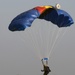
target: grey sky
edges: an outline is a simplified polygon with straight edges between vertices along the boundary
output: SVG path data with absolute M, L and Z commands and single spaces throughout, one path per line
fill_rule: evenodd
M 26 39 L 26 42 L 24 42 L 18 37 L 17 33 L 13 33 L 8 30 L 8 27 L 11 21 L 15 16 L 19 14 L 36 6 L 43 5 L 56 5 L 54 4 L 59 3 L 61 5 L 61 9 L 63 9 L 69 13 L 73 18 L 74 22 L 75 20 L 75 1 L 73 0 L 65 0 L 67 1 L 63 0 L 0 0 L 0 75 L 42 75 L 41 71 L 40 71 L 42 68 L 41 62 L 40 62 L 39 58 L 37 58 L 36 54 L 32 47 L 31 46 L 27 41 Z M 49 66 L 50 66 L 52 71 L 51 74 L 52 75 L 74 75 L 75 73 L 75 26 L 74 26 L 75 24 L 73 24 L 65 35 L 62 39 L 60 43 L 56 46 L 51 56 L 51 59 L 49 61 Z

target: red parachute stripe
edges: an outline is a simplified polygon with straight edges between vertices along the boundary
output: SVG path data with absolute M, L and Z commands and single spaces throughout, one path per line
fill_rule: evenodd
M 40 7 L 38 6 L 34 8 L 34 9 L 38 10 L 41 15 L 46 9 L 45 7 Z

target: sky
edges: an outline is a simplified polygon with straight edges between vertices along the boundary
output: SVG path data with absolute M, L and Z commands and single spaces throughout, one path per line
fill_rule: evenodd
M 21 36 L 20 36 L 19 32 L 16 32 L 12 33 L 12 32 L 8 30 L 8 27 L 12 19 L 19 14 L 32 8 L 36 6 L 45 5 L 51 5 L 55 6 L 56 3 L 59 3 L 61 5 L 61 9 L 62 9 L 68 12 L 72 17 L 75 22 L 75 8 L 74 10 L 75 5 L 75 1 L 73 0 L 65 0 L 67 1 L 63 0 L 0 0 L 0 75 L 43 75 L 43 73 L 41 73 L 41 69 L 43 69 L 41 62 L 41 61 L 37 56 L 37 51 L 35 50 L 34 49 L 32 45 L 31 38 L 28 37 L 30 36 L 26 34 L 24 34 L 28 36 Z M 51 57 L 49 61 L 49 65 L 52 71 L 49 75 L 74 75 L 75 73 L 75 26 L 74 26 L 75 24 L 73 24 L 67 31 L 58 45 L 56 45 L 51 55 Z M 37 22 L 35 21 L 33 25 L 36 24 L 37 26 L 38 22 L 37 20 Z M 28 32 L 27 30 L 26 32 Z M 23 38 L 25 37 L 25 39 Z

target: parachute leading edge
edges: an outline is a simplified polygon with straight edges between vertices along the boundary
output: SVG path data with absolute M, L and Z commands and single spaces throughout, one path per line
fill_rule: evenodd
M 54 8 L 56 7 L 50 6 L 38 6 L 25 12 L 19 15 L 12 20 L 8 28 L 10 31 L 22 31 L 26 29 L 27 27 L 31 27 L 33 21 L 38 18 L 39 19 L 44 19 L 44 20 L 52 22 L 53 24 L 58 26 L 59 27 L 66 27 L 70 26 L 74 23 L 73 20 L 69 14 L 63 10 L 59 9 Z

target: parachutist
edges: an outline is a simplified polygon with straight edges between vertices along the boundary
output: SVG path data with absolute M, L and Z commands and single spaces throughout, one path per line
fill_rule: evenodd
M 48 60 L 46 60 L 46 64 L 44 64 L 43 58 L 41 61 L 42 61 L 43 67 L 44 69 L 40 71 L 44 72 L 44 74 L 42 75 L 48 75 L 50 73 L 48 72 L 52 72 L 51 71 L 48 65 Z

